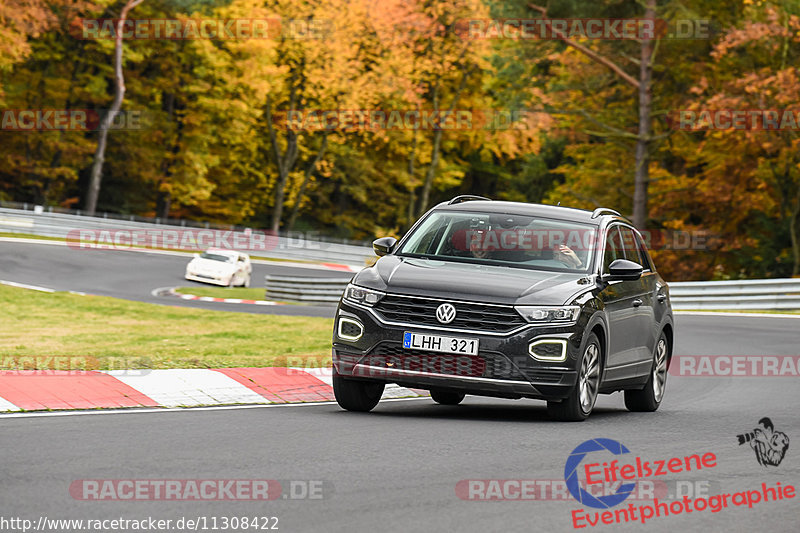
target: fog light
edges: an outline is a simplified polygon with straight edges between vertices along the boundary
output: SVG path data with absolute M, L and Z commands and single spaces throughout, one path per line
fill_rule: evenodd
M 529 343 L 529 353 L 535 360 L 555 362 L 563 361 L 566 359 L 567 345 L 567 340 L 563 339 L 543 339 Z
M 363 334 L 363 326 L 359 321 L 352 319 L 340 316 L 338 320 L 338 325 L 337 336 L 341 339 L 349 341 L 355 341 L 361 338 Z

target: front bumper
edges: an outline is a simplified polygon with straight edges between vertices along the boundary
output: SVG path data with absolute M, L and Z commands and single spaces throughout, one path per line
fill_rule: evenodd
M 185 274 L 185 279 L 195 281 L 217 285 L 223 286 L 227 286 L 229 283 L 230 276 L 223 274 L 211 274 L 205 275 L 207 274 L 189 273 L 188 270 Z
M 374 310 L 342 301 L 338 309 L 334 331 L 332 356 L 336 370 L 340 375 L 353 378 L 394 383 L 406 387 L 426 389 L 436 388 L 461 392 L 468 394 L 513 398 L 529 398 L 549 400 L 562 400 L 572 391 L 577 378 L 577 367 L 586 319 L 582 314 L 576 325 L 546 327 L 526 325 L 507 334 L 489 334 L 479 331 L 452 329 L 443 326 L 438 330 L 423 329 L 413 324 L 395 325 L 386 323 Z M 403 348 L 404 332 L 435 334 L 479 340 L 478 356 L 456 355 Z M 528 347 L 531 342 L 544 339 L 566 340 L 566 357 L 564 361 L 539 361 L 529 355 Z M 363 333 L 358 339 L 340 337 L 339 322 L 341 318 L 357 321 L 363 325 Z

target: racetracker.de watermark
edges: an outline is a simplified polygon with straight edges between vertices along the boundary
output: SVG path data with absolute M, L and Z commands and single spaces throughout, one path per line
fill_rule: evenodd
M 242 230 L 192 229 L 165 228 L 161 229 L 132 229 L 73 229 L 68 231 L 66 238 L 67 246 L 74 250 L 122 250 L 145 249 L 190 251 L 197 252 L 212 248 L 250 252 L 262 252 L 276 250 L 326 250 L 331 244 L 321 240 L 321 235 L 317 232 L 292 232 L 279 236 L 271 231 L 247 229 Z
M 227 231 L 207 229 L 163 229 L 99 230 L 75 229 L 68 232 L 66 239 L 67 245 L 73 250 L 99 249 L 104 250 L 121 250 L 138 248 L 195 251 L 201 251 L 211 248 L 227 249 L 243 251 L 268 251 L 277 248 L 279 239 L 276 235 L 262 231 Z
M 275 127 L 292 131 L 342 131 L 346 132 L 365 131 L 395 130 L 454 131 L 487 130 L 537 130 L 551 121 L 549 113 L 526 109 L 464 109 L 442 110 L 420 109 L 299 109 L 295 110 L 273 112 L 271 118 Z
M 73 499 L 87 501 L 192 501 L 199 502 L 222 501 L 268 501 L 281 499 L 294 500 L 322 500 L 330 497 L 333 491 L 332 482 L 320 480 L 233 479 L 80 479 L 72 482 L 69 486 L 69 493 Z
M 152 371 L 146 367 L 153 365 L 149 358 L 105 357 L 101 360 L 92 356 L 62 355 L 7 355 L 0 357 L 0 375 L 7 376 L 55 375 L 59 376 L 72 375 L 86 375 L 101 369 L 116 371 L 116 375 L 146 375 Z
M 0 131 L 17 132 L 50 131 L 97 131 L 108 110 L 74 109 L 2 109 L 0 113 Z M 140 130 L 144 128 L 145 114 L 142 110 L 123 110 L 116 114 L 109 126 L 109 130 Z
M 511 229 L 481 229 L 477 228 L 456 230 L 451 237 L 451 243 L 454 249 L 461 251 L 473 251 L 477 250 L 486 252 L 505 251 L 520 251 L 537 252 L 565 246 L 574 251 L 584 251 L 593 252 L 602 244 L 599 240 L 599 231 L 593 228 L 553 229 L 531 229 L 523 227 Z M 652 250 L 679 250 L 694 251 L 707 250 L 711 237 L 707 231 L 659 230 L 645 230 L 640 232 L 646 247 Z M 635 250 L 639 247 L 631 238 L 623 237 L 617 244 L 622 250 Z
M 456 495 L 459 499 L 478 502 L 501 501 L 562 501 L 569 502 L 574 500 L 568 489 L 565 479 L 468 479 L 459 481 L 455 488 Z M 719 492 L 720 482 L 708 480 L 659 480 L 645 479 L 636 481 L 629 498 L 633 500 L 651 500 L 655 499 L 670 500 L 687 497 L 705 497 Z M 616 493 L 623 481 L 593 483 L 591 484 L 581 481 L 579 486 L 595 497 L 608 496 Z
M 659 19 L 637 18 L 530 18 L 504 18 L 502 19 L 462 19 L 455 24 L 455 31 L 463 39 L 469 40 L 498 39 L 521 40 L 561 40 L 568 39 L 613 40 L 671 39 L 709 39 L 711 32 L 711 21 L 706 19 L 681 19 L 670 21 Z
M 672 129 L 688 131 L 707 131 L 711 130 L 734 131 L 762 130 L 767 131 L 795 131 L 800 130 L 800 111 L 787 109 L 701 109 L 697 110 L 676 110 L 668 112 L 666 119 L 668 124 Z
M 675 355 L 670 362 L 669 373 L 673 375 L 687 377 L 800 377 L 800 355 Z
M 331 34 L 334 29 L 333 21 L 328 19 L 239 18 L 233 19 L 198 18 L 186 18 L 182 19 L 127 19 L 123 21 L 116 19 L 78 19 L 71 25 L 71 33 L 76 39 L 87 40 L 114 40 L 119 35 L 124 40 L 239 40 L 262 39 L 292 39 L 305 40 L 322 39 Z

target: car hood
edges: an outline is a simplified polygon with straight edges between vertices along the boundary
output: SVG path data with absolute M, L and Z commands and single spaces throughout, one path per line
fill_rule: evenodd
M 201 258 L 194 258 L 190 263 L 191 266 L 196 269 L 205 271 L 226 272 L 236 269 L 233 264 L 219 261 Z
M 586 274 L 561 273 L 496 266 L 391 256 L 384 256 L 374 266 L 364 269 L 353 278 L 353 283 L 369 288 L 394 293 L 442 298 L 525 305 L 564 305 L 580 294 L 594 288 L 594 282 Z

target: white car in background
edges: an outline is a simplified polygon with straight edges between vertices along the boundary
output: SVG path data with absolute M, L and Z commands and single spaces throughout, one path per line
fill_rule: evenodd
M 252 267 L 249 255 L 244 253 L 231 250 L 210 248 L 201 254 L 196 254 L 186 267 L 185 279 L 218 285 L 232 287 L 236 286 L 249 287 L 251 279 Z

